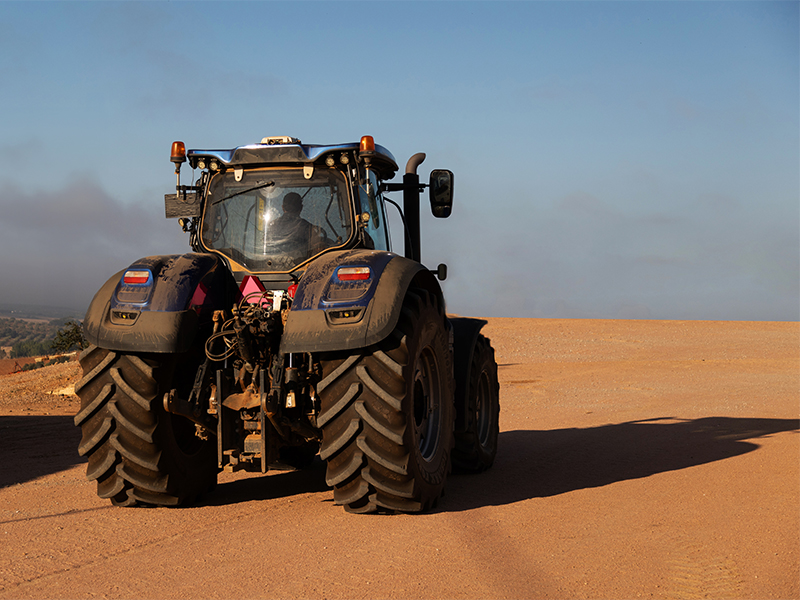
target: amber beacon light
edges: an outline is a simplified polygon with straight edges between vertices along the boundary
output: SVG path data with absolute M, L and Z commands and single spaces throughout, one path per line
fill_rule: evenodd
M 181 141 L 176 141 L 172 143 L 171 154 L 171 162 L 175 163 L 176 167 L 185 162 L 186 160 L 186 151 L 185 144 Z
M 360 142 L 360 152 L 375 152 L 375 144 L 373 136 L 362 136 Z
M 180 172 L 181 166 L 186 160 L 186 151 L 185 144 L 181 141 L 173 141 L 171 149 L 171 160 L 175 165 L 175 172 L 177 180 L 176 187 L 176 191 L 180 194 Z

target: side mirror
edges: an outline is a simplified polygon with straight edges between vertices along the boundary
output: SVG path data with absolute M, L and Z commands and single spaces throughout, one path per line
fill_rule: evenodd
M 441 218 L 446 218 L 450 216 L 452 210 L 453 194 L 453 183 L 454 177 L 452 171 L 438 169 L 432 171 L 430 175 L 429 188 L 431 210 L 434 217 Z

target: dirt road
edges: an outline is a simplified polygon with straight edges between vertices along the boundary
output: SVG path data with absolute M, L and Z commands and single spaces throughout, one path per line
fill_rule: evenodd
M 0 381 L 0 598 L 800 598 L 800 323 L 763 323 L 492 319 L 486 329 L 496 348 L 501 380 L 501 447 L 494 469 L 478 476 L 450 476 L 446 496 L 433 514 L 354 516 L 333 505 L 321 469 L 256 476 L 222 474 L 219 485 L 202 506 L 184 509 L 119 509 L 97 498 L 76 451 L 79 433 L 72 424 L 77 398 L 33 393 L 7 376 Z M 60 390 L 75 377 L 75 366 L 61 366 L 40 385 Z

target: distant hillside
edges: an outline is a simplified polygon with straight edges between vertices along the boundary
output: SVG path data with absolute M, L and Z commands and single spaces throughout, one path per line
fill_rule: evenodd
M 33 318 L 17 318 L 0 316 L 0 359 L 10 357 L 37 356 L 49 354 L 51 350 L 50 346 L 58 331 L 63 328 L 70 319 L 66 318 L 53 319 Z
M 28 305 L 0 303 L 0 317 L 20 319 L 67 320 L 71 319 L 82 321 L 84 317 L 86 309 L 37 305 Z

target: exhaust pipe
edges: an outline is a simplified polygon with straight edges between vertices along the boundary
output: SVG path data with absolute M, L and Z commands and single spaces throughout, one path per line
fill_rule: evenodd
M 405 256 L 417 262 L 421 262 L 420 235 L 420 192 L 419 177 L 416 170 L 426 157 L 425 153 L 417 153 L 408 160 L 403 178 L 403 208 L 408 232 L 409 242 L 405 249 Z

